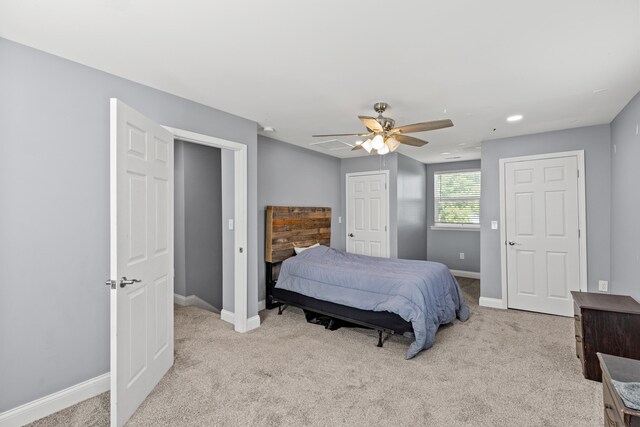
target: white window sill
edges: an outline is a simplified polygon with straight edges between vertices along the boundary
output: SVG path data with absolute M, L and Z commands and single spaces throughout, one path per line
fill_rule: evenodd
M 431 230 L 448 231 L 480 231 L 480 226 L 464 226 L 446 225 L 448 226 L 432 225 L 434 226 L 430 226 Z

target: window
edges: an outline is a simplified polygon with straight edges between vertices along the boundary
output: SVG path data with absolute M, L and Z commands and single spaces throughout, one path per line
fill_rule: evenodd
M 467 170 L 463 171 L 434 172 L 434 228 L 479 228 L 480 206 L 480 188 L 481 178 L 479 170 Z

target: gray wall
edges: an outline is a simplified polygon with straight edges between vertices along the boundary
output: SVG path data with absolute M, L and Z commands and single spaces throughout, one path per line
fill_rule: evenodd
M 640 285 L 636 268 L 640 263 L 640 229 L 638 215 L 640 211 L 640 191 L 637 186 L 640 181 L 640 169 L 638 163 L 640 159 L 640 94 L 637 94 L 631 101 L 618 115 L 611 124 L 612 151 L 611 158 L 611 274 L 610 293 L 631 295 L 640 301 Z
M 427 182 L 426 169 L 424 164 L 398 153 L 397 160 L 397 253 L 397 258 L 427 260 L 427 235 L 428 225 L 426 220 L 427 216 Z
M 188 296 L 186 285 L 187 281 L 186 276 L 186 244 L 185 239 L 186 235 L 185 231 L 186 225 L 185 217 L 184 176 L 185 165 L 184 158 L 184 142 L 175 140 L 174 145 L 174 293 L 184 296 Z
M 340 209 L 339 189 L 340 165 L 340 159 L 312 151 L 263 136 L 258 136 L 258 159 L 259 169 L 258 178 L 259 198 L 258 202 L 259 210 L 259 236 L 261 243 L 258 248 L 259 260 L 259 299 L 263 300 L 265 296 L 265 266 L 264 262 L 265 222 L 265 206 L 271 205 L 280 206 L 309 206 L 332 207 L 332 228 L 331 247 L 337 247 L 336 241 L 340 231 L 338 220 Z
M 257 124 L 253 122 L 99 71 L 0 38 L 0 201 L 0 284 L 0 373 L 0 413 L 7 410 L 105 373 L 109 371 L 109 289 L 103 284 L 109 277 L 109 97 L 116 97 L 159 123 L 239 142 L 248 145 L 248 315 L 257 315 L 257 223 Z
M 490 225 L 491 220 L 500 220 L 499 201 L 499 159 L 519 156 L 578 150 L 585 150 L 587 239 L 588 285 L 589 291 L 597 291 L 598 280 L 610 280 L 610 189 L 611 175 L 610 142 L 611 137 L 609 125 L 592 126 L 482 142 L 481 232 L 481 296 L 501 299 L 500 241 L 500 230 L 491 230 Z
M 183 199 L 176 203 L 184 208 L 182 215 L 185 223 L 178 226 L 176 220 L 175 263 L 176 272 L 184 270 L 185 284 L 180 286 L 182 293 L 176 289 L 176 293 L 186 296 L 196 295 L 219 310 L 222 308 L 222 263 L 223 259 L 222 248 L 222 197 L 221 174 L 221 149 L 187 142 L 176 141 L 175 147 L 181 146 L 183 179 L 182 186 L 176 185 L 176 200 Z M 178 237 L 178 229 L 185 235 Z M 180 247 L 180 242 L 185 245 Z M 178 264 L 184 262 L 183 266 Z M 178 171 L 176 166 L 176 176 Z
M 445 230 L 432 230 L 431 227 L 434 223 L 434 172 L 438 171 L 453 170 L 480 169 L 481 165 L 480 160 L 434 164 L 426 164 L 427 178 L 427 222 L 429 227 L 427 241 L 427 260 L 444 263 L 451 269 L 473 272 L 480 272 L 480 230 L 457 230 L 453 231 Z M 462 251 L 465 255 L 465 259 L 461 260 L 459 255 Z
M 234 230 L 229 230 L 228 225 L 229 219 L 233 219 L 235 211 L 234 200 L 235 171 L 234 160 L 234 154 L 233 150 L 221 149 L 221 156 L 222 220 L 223 273 L 222 271 L 223 289 L 222 293 L 223 303 L 222 309 L 226 310 L 233 313 L 235 310 L 234 290 L 235 284 L 234 258 L 235 260 L 235 239 Z
M 342 159 L 340 167 L 340 194 L 342 223 L 338 238 L 336 241 L 336 247 L 342 250 L 346 250 L 346 174 L 349 173 L 375 171 L 389 170 L 389 210 L 390 214 L 389 223 L 390 258 L 398 258 L 397 211 L 397 196 L 398 156 L 396 152 L 382 156 L 373 154 L 354 158 Z

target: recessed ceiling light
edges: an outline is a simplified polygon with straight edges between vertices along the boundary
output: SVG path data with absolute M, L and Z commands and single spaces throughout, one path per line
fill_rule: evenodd
M 521 120 L 522 120 L 523 116 L 518 114 L 519 115 L 514 115 L 507 117 L 507 121 L 510 122 L 515 122 Z
M 265 126 L 261 129 L 265 132 L 275 132 L 275 128 L 274 128 L 270 126 Z
M 448 152 L 444 152 L 440 153 L 440 155 L 449 155 L 452 153 Z

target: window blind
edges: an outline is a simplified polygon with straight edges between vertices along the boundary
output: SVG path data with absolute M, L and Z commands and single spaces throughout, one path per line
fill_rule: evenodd
M 471 170 L 467 171 L 446 171 L 434 173 L 434 217 L 436 225 L 479 225 L 480 209 L 480 188 L 481 178 L 479 170 Z

